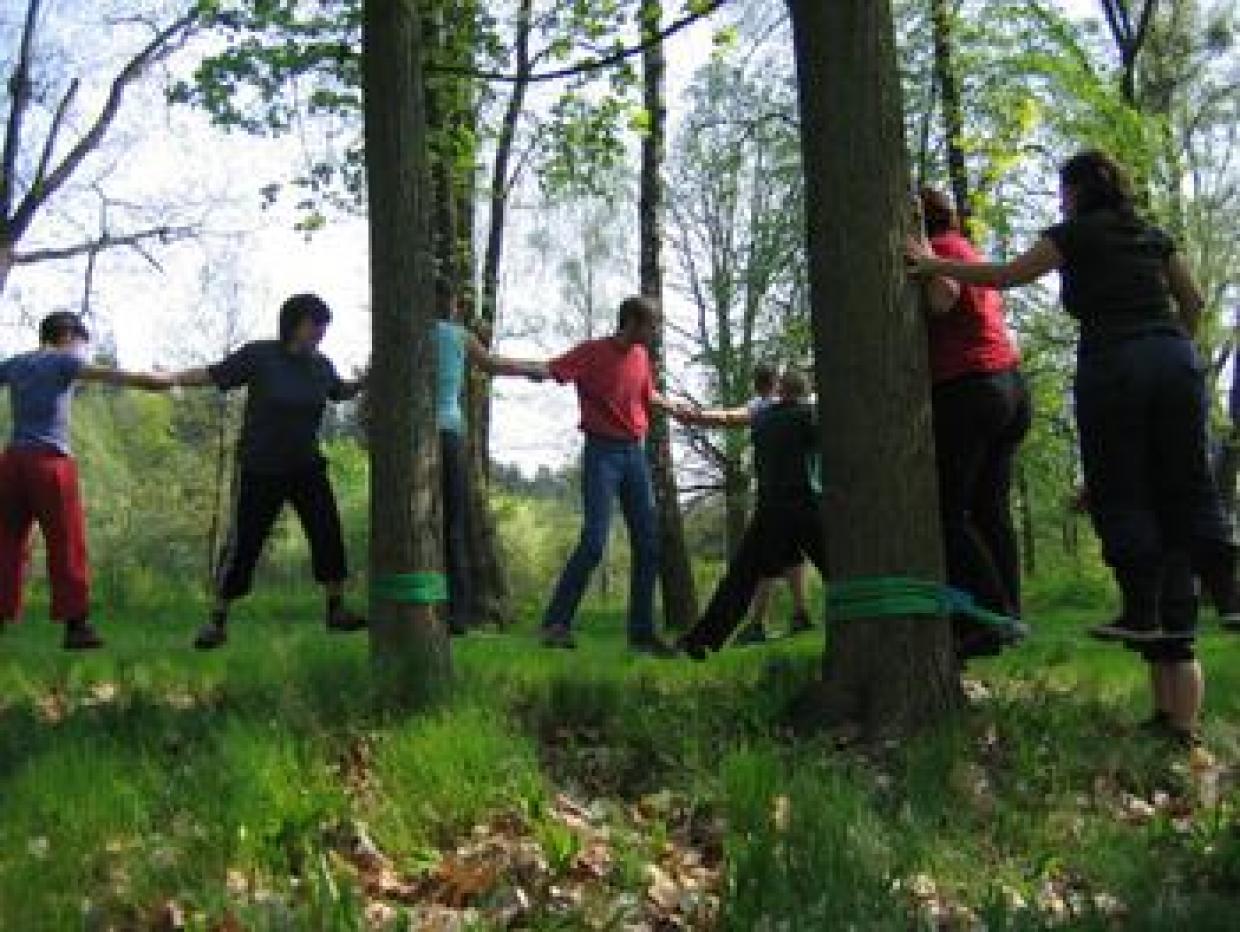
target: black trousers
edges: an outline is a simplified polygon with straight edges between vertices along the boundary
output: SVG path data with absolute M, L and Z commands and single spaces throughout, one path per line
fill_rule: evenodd
M 998 373 L 967 376 L 934 386 L 932 396 L 939 497 L 947 576 L 950 585 L 968 592 L 986 609 L 1015 616 L 1021 614 L 1021 582 L 1018 547 L 1010 509 L 1011 478 L 1015 455 L 1031 424 L 1032 410 L 1028 389 L 1019 369 Z
M 825 579 L 826 569 L 826 554 L 820 503 L 811 501 L 757 505 L 738 547 L 701 618 L 682 639 L 683 644 L 719 650 L 746 616 L 757 587 L 762 580 L 779 574 L 809 558 Z
M 1183 601 L 1168 589 L 1183 591 L 1186 572 L 1182 564 L 1184 558 L 1222 610 L 1234 609 L 1235 547 L 1209 463 L 1207 429 L 1208 400 L 1202 364 L 1190 340 L 1171 330 L 1138 335 L 1103 347 L 1084 347 L 1078 358 L 1075 395 L 1082 459 L 1093 524 L 1123 595 L 1125 619 L 1134 624 L 1171 626 L 1163 616 L 1163 602 Z
M 462 627 L 467 626 L 473 622 L 473 590 L 468 561 L 467 517 L 468 469 L 465 450 L 465 437 L 457 432 L 440 430 L 441 500 L 443 504 L 444 554 L 449 586 L 450 612 L 450 623 Z
M 347 566 L 340 519 L 336 500 L 328 479 L 326 463 L 319 464 L 289 472 L 271 474 L 240 471 L 234 498 L 234 513 L 229 534 L 222 551 L 217 571 L 217 591 L 219 596 L 230 601 L 248 594 L 252 587 L 253 572 L 275 521 L 285 503 L 291 504 L 298 517 L 310 547 L 314 578 L 321 583 L 341 582 L 347 577 Z

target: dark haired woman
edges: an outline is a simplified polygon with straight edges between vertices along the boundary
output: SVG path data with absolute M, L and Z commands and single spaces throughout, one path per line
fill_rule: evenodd
M 361 383 L 342 381 L 330 360 L 317 349 L 331 320 L 331 311 L 319 296 L 299 293 L 285 301 L 279 314 L 279 340 L 251 341 L 212 366 L 172 375 L 173 385 L 214 386 L 223 392 L 242 387 L 248 389 L 243 424 L 238 444 L 238 467 L 232 524 L 217 566 L 216 598 L 209 622 L 199 631 L 193 645 L 202 650 L 222 646 L 227 640 L 227 615 L 232 602 L 250 592 L 254 568 L 275 521 L 286 501 L 295 509 L 310 546 L 314 576 L 326 589 L 326 626 L 335 632 L 365 629 L 366 621 L 343 607 L 343 587 L 348 573 L 338 508 L 317 439 L 327 402 L 351 399 L 361 390 Z
M 915 274 L 944 276 L 965 283 L 1005 287 L 1027 284 L 1054 270 L 1061 271 L 1063 304 L 1080 323 L 1075 400 L 1090 514 L 1123 597 L 1119 620 L 1092 630 L 1095 636 L 1126 641 L 1150 661 L 1155 708 L 1154 725 L 1169 727 L 1181 739 L 1193 735 L 1203 690 L 1202 674 L 1191 649 L 1196 607 L 1188 572 L 1195 571 L 1225 618 L 1235 613 L 1235 549 L 1208 463 L 1206 414 L 1208 406 L 1202 366 L 1191 340 L 1204 303 L 1183 258 L 1168 235 L 1139 218 L 1124 171 L 1103 153 L 1088 150 L 1069 159 L 1059 171 L 1063 222 L 1047 229 L 1027 252 L 1006 263 L 976 263 L 937 259 L 917 244 L 910 247 L 910 263 Z
M 1019 558 L 1010 507 L 1011 474 L 1015 454 L 1031 424 L 1031 402 L 1019 365 L 1019 354 L 1005 326 L 1001 296 L 993 287 L 960 283 L 942 276 L 929 276 L 924 285 L 940 509 L 948 580 L 952 586 L 970 592 L 982 607 L 1013 617 L 1021 616 Z M 949 198 L 937 191 L 924 187 L 919 196 L 929 246 L 935 256 L 960 262 L 975 263 L 981 259 L 963 233 Z M 962 658 L 996 652 L 1012 635 L 962 618 L 952 619 L 957 655 Z

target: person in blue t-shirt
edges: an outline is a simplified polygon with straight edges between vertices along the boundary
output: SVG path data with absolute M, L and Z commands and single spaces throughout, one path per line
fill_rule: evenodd
M 0 386 L 8 385 L 12 410 L 12 434 L 7 449 L 0 456 L 0 630 L 22 615 L 22 585 L 29 556 L 29 536 L 37 521 L 45 542 L 52 595 L 50 615 L 65 625 L 63 646 L 68 650 L 96 649 L 104 643 L 89 622 L 89 572 L 83 507 L 77 466 L 70 449 L 70 415 L 74 381 L 94 381 L 155 391 L 168 389 L 172 383 L 166 375 L 127 372 L 86 362 L 89 334 L 81 319 L 71 312 L 54 312 L 40 323 L 38 349 L 0 361 Z
M 468 362 L 490 376 L 517 376 L 541 381 L 543 375 L 541 368 L 530 362 L 511 359 L 492 354 L 461 322 L 461 305 L 456 296 L 440 291 L 441 320 L 437 321 L 435 334 L 437 358 L 436 387 L 436 416 L 440 439 L 441 491 L 443 508 L 445 564 L 449 583 L 449 630 L 456 635 L 463 634 L 476 619 L 469 568 L 466 523 L 468 496 L 468 465 L 466 453 L 466 421 L 461 401 Z

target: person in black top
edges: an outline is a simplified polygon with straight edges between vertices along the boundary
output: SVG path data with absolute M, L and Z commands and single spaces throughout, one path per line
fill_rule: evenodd
M 1029 283 L 1054 270 L 1060 270 L 1064 308 L 1081 323 L 1074 394 L 1089 512 L 1122 595 L 1122 614 L 1116 622 L 1091 630 L 1096 637 L 1126 641 L 1150 661 L 1155 713 L 1150 725 L 1170 727 L 1180 738 L 1191 739 L 1201 702 L 1204 681 L 1191 647 L 1197 612 L 1192 576 L 1195 571 L 1224 619 L 1236 618 L 1235 548 L 1208 462 L 1207 425 L 1208 402 L 1203 367 L 1191 339 L 1205 304 L 1184 260 L 1167 234 L 1138 217 L 1126 175 L 1114 161 L 1099 151 L 1085 151 L 1069 159 L 1059 171 L 1064 221 L 1047 229 L 1029 251 L 1005 263 L 963 263 L 938 260 L 911 242 L 908 257 L 913 274 L 946 276 L 962 282 L 1007 287 Z
M 174 386 L 214 386 L 223 391 L 245 387 L 247 396 L 237 454 L 238 465 L 232 525 L 218 562 L 215 603 L 208 623 L 199 631 L 193 645 L 202 650 L 222 646 L 227 640 L 227 616 L 231 603 L 251 591 L 253 572 L 265 542 L 285 502 L 293 506 L 310 545 L 314 577 L 326 588 L 326 625 L 332 631 L 364 630 L 367 621 L 349 611 L 342 602 L 347 566 L 338 508 L 317 439 L 327 402 L 348 400 L 359 393 L 363 383 L 342 381 L 330 360 L 317 350 L 332 316 L 327 304 L 315 294 L 297 294 L 285 301 L 279 314 L 279 339 L 249 342 L 214 365 L 172 375 Z
M 825 575 L 825 548 L 820 509 L 818 433 L 815 408 L 806 401 L 809 388 L 807 377 L 797 369 L 787 369 L 780 378 L 779 401 L 763 409 L 757 418 L 747 411 L 692 411 L 684 422 L 706 426 L 751 426 L 757 491 L 754 512 L 737 549 L 699 622 L 677 642 L 677 647 L 700 661 L 709 650 L 720 651 L 747 613 L 756 588 L 763 579 L 779 575 L 808 558 Z

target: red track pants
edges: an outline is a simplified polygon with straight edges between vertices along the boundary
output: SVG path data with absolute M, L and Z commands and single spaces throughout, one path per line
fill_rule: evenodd
M 32 448 L 10 448 L 0 455 L 0 620 L 15 620 L 21 615 L 23 582 L 30 555 L 30 533 L 35 522 L 39 524 L 45 541 L 52 594 L 50 617 L 60 621 L 87 617 L 89 597 L 89 577 L 84 516 L 76 463 L 73 458 L 50 449 Z

